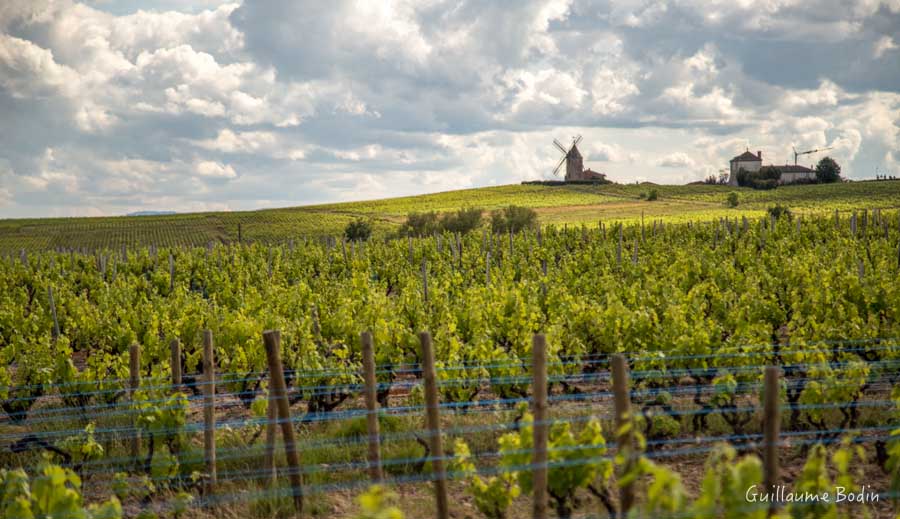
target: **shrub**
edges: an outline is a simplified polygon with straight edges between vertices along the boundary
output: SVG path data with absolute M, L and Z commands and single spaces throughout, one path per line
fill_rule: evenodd
M 493 211 L 491 215 L 491 227 L 493 232 L 519 232 L 525 229 L 534 228 L 538 225 L 538 219 L 537 214 L 533 209 L 511 205 L 502 209 Z
M 732 208 L 736 207 L 739 205 L 739 201 L 738 194 L 735 192 L 730 192 L 727 197 L 727 205 Z
M 747 171 L 742 168 L 738 171 L 737 178 L 738 185 L 744 187 L 750 187 L 754 189 L 759 189 L 764 190 L 776 188 L 781 178 L 781 170 L 774 166 L 765 166 L 756 171 L 751 172 Z
M 406 222 L 403 227 L 404 234 L 421 237 L 433 234 L 438 228 L 438 215 L 433 211 L 429 212 L 413 212 L 408 214 Z
M 770 206 L 767 210 L 769 215 L 779 219 L 783 216 L 790 218 L 792 215 L 790 210 L 788 207 L 780 205 Z
M 359 218 L 349 223 L 345 228 L 344 233 L 345 238 L 350 241 L 364 241 L 370 238 L 372 231 L 371 223 L 361 218 Z
M 448 213 L 442 216 L 440 223 L 441 229 L 455 233 L 465 234 L 479 227 L 482 222 L 482 208 L 462 208 L 453 213 Z
M 651 189 L 647 195 L 647 201 L 654 201 L 658 200 L 658 193 L 656 189 Z

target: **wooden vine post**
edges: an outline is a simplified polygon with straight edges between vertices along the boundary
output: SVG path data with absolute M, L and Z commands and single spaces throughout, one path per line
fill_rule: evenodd
M 548 443 L 549 429 L 547 407 L 547 402 L 546 339 L 544 334 L 537 334 L 533 336 L 532 353 L 533 389 L 533 455 L 533 519 L 547 519 L 548 492 Z
M 132 344 L 129 349 L 129 371 L 130 371 L 128 395 L 131 402 L 134 406 L 135 398 L 135 394 L 140 385 L 140 346 L 137 344 Z M 141 443 L 140 432 L 136 424 L 137 418 L 137 413 L 135 407 L 132 417 L 133 432 L 131 437 L 130 454 L 137 468 L 141 466 L 140 454 L 141 448 Z
M 447 487 L 440 428 L 439 407 L 432 341 L 430 333 L 422 331 L 419 336 L 421 345 L 422 363 L 426 404 L 426 425 L 428 429 L 428 433 L 431 456 L 432 471 L 434 476 L 437 509 L 436 518 L 441 519 L 449 519 Z
M 217 482 L 215 430 L 216 426 L 215 415 L 215 364 L 212 332 L 205 329 L 202 333 L 203 357 L 202 361 L 203 371 L 203 386 L 204 436 L 204 449 L 207 473 L 206 490 L 207 498 L 215 494 L 215 487 Z
M 170 353 L 171 355 L 170 359 L 172 380 L 173 389 L 177 390 L 182 383 L 181 347 L 180 342 L 177 338 L 173 338 L 170 342 Z
M 767 492 L 774 492 L 779 479 L 778 437 L 780 433 L 779 384 L 779 368 L 774 366 L 766 366 L 764 380 L 764 487 Z M 779 504 L 773 500 L 770 504 L 769 513 L 770 515 L 778 509 Z
M 52 338 L 55 342 L 59 338 L 60 334 L 60 329 L 55 303 L 52 287 L 48 287 L 48 296 L 51 313 L 53 324 L 52 334 Z
M 621 223 L 618 223 L 619 229 L 617 246 L 616 253 L 616 261 L 618 266 L 621 266 L 622 260 L 623 236 L 623 228 Z
M 623 354 L 617 354 L 612 357 L 612 370 L 614 401 L 617 435 L 617 449 L 625 461 L 624 467 L 618 476 L 620 479 L 632 469 L 634 462 L 633 439 L 632 434 L 633 424 L 631 415 L 627 361 Z M 620 516 L 626 516 L 633 505 L 635 497 L 633 483 L 629 483 L 620 486 Z
M 270 375 L 270 403 L 274 402 L 277 406 L 277 413 L 278 421 L 281 425 L 286 457 L 289 467 L 288 473 L 292 490 L 292 495 L 297 512 L 302 514 L 303 504 L 303 486 L 299 454 L 297 449 L 294 430 L 290 415 L 289 404 L 281 357 L 281 338 L 280 331 L 270 330 L 263 333 Z
M 365 390 L 365 400 L 367 412 L 368 453 L 369 473 L 373 483 L 380 483 L 383 478 L 380 453 L 380 436 L 378 416 L 377 384 L 372 332 L 364 331 L 361 336 Z
M 170 283 L 169 288 L 170 293 L 174 291 L 175 279 L 175 264 L 173 256 L 170 251 L 168 258 L 169 268 Z
M 427 304 L 429 300 L 428 280 L 427 271 L 427 260 L 423 255 L 421 265 L 421 273 L 423 292 L 423 298 L 425 303 Z

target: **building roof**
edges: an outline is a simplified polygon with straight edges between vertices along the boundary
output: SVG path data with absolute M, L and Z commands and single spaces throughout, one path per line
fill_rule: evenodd
M 758 156 L 748 151 L 747 151 L 735 157 L 731 160 L 732 162 L 739 161 L 757 161 L 761 162 L 762 159 Z
M 780 172 L 785 173 L 815 173 L 815 170 L 801 165 L 777 165 L 776 167 Z
M 567 158 L 582 158 L 582 156 L 577 148 L 577 147 L 574 143 L 566 155 Z

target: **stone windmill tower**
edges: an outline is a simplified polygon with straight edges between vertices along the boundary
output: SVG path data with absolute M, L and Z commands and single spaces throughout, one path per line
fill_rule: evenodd
M 583 157 L 577 147 L 577 145 L 583 138 L 579 135 L 573 138 L 571 146 L 567 149 L 558 141 L 554 138 L 553 143 L 557 149 L 564 154 L 553 171 L 554 176 L 558 176 L 559 171 L 565 162 L 566 170 L 564 180 L 568 182 L 573 181 L 594 181 L 601 182 L 605 181 L 605 175 L 588 169 L 584 169 Z
M 563 156 L 553 171 L 553 175 L 557 176 L 564 162 L 566 166 L 566 171 L 564 179 L 568 181 L 580 179 L 583 168 L 583 158 L 576 145 L 581 141 L 582 137 L 580 135 L 573 138 L 571 146 L 567 149 L 555 138 L 552 143 L 563 153 Z

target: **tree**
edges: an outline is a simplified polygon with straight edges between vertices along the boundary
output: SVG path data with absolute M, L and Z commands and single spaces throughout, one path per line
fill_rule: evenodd
M 462 208 L 453 213 L 448 213 L 442 216 L 440 223 L 441 229 L 452 232 L 464 234 L 475 229 L 481 225 L 482 221 L 482 208 Z
M 372 232 L 371 224 L 367 221 L 361 218 L 352 221 L 345 227 L 344 234 L 345 238 L 350 241 L 365 241 L 371 236 Z
M 772 189 L 778 186 L 782 173 L 780 169 L 774 166 L 765 166 L 756 171 L 748 171 L 742 168 L 739 169 L 737 176 L 738 185 L 744 187 L 750 187 L 754 189 Z
M 413 212 L 408 214 L 406 222 L 403 229 L 405 234 L 418 237 L 427 236 L 431 234 L 438 229 L 438 216 L 436 212 L 433 211 L 429 212 Z
M 512 205 L 502 209 L 493 211 L 491 215 L 491 225 L 493 232 L 506 232 L 511 231 L 515 233 L 522 231 L 523 229 L 536 227 L 538 223 L 537 213 L 533 209 Z
M 819 182 L 826 183 L 831 183 L 841 181 L 841 167 L 834 159 L 826 156 L 819 161 L 816 167 L 816 177 Z

